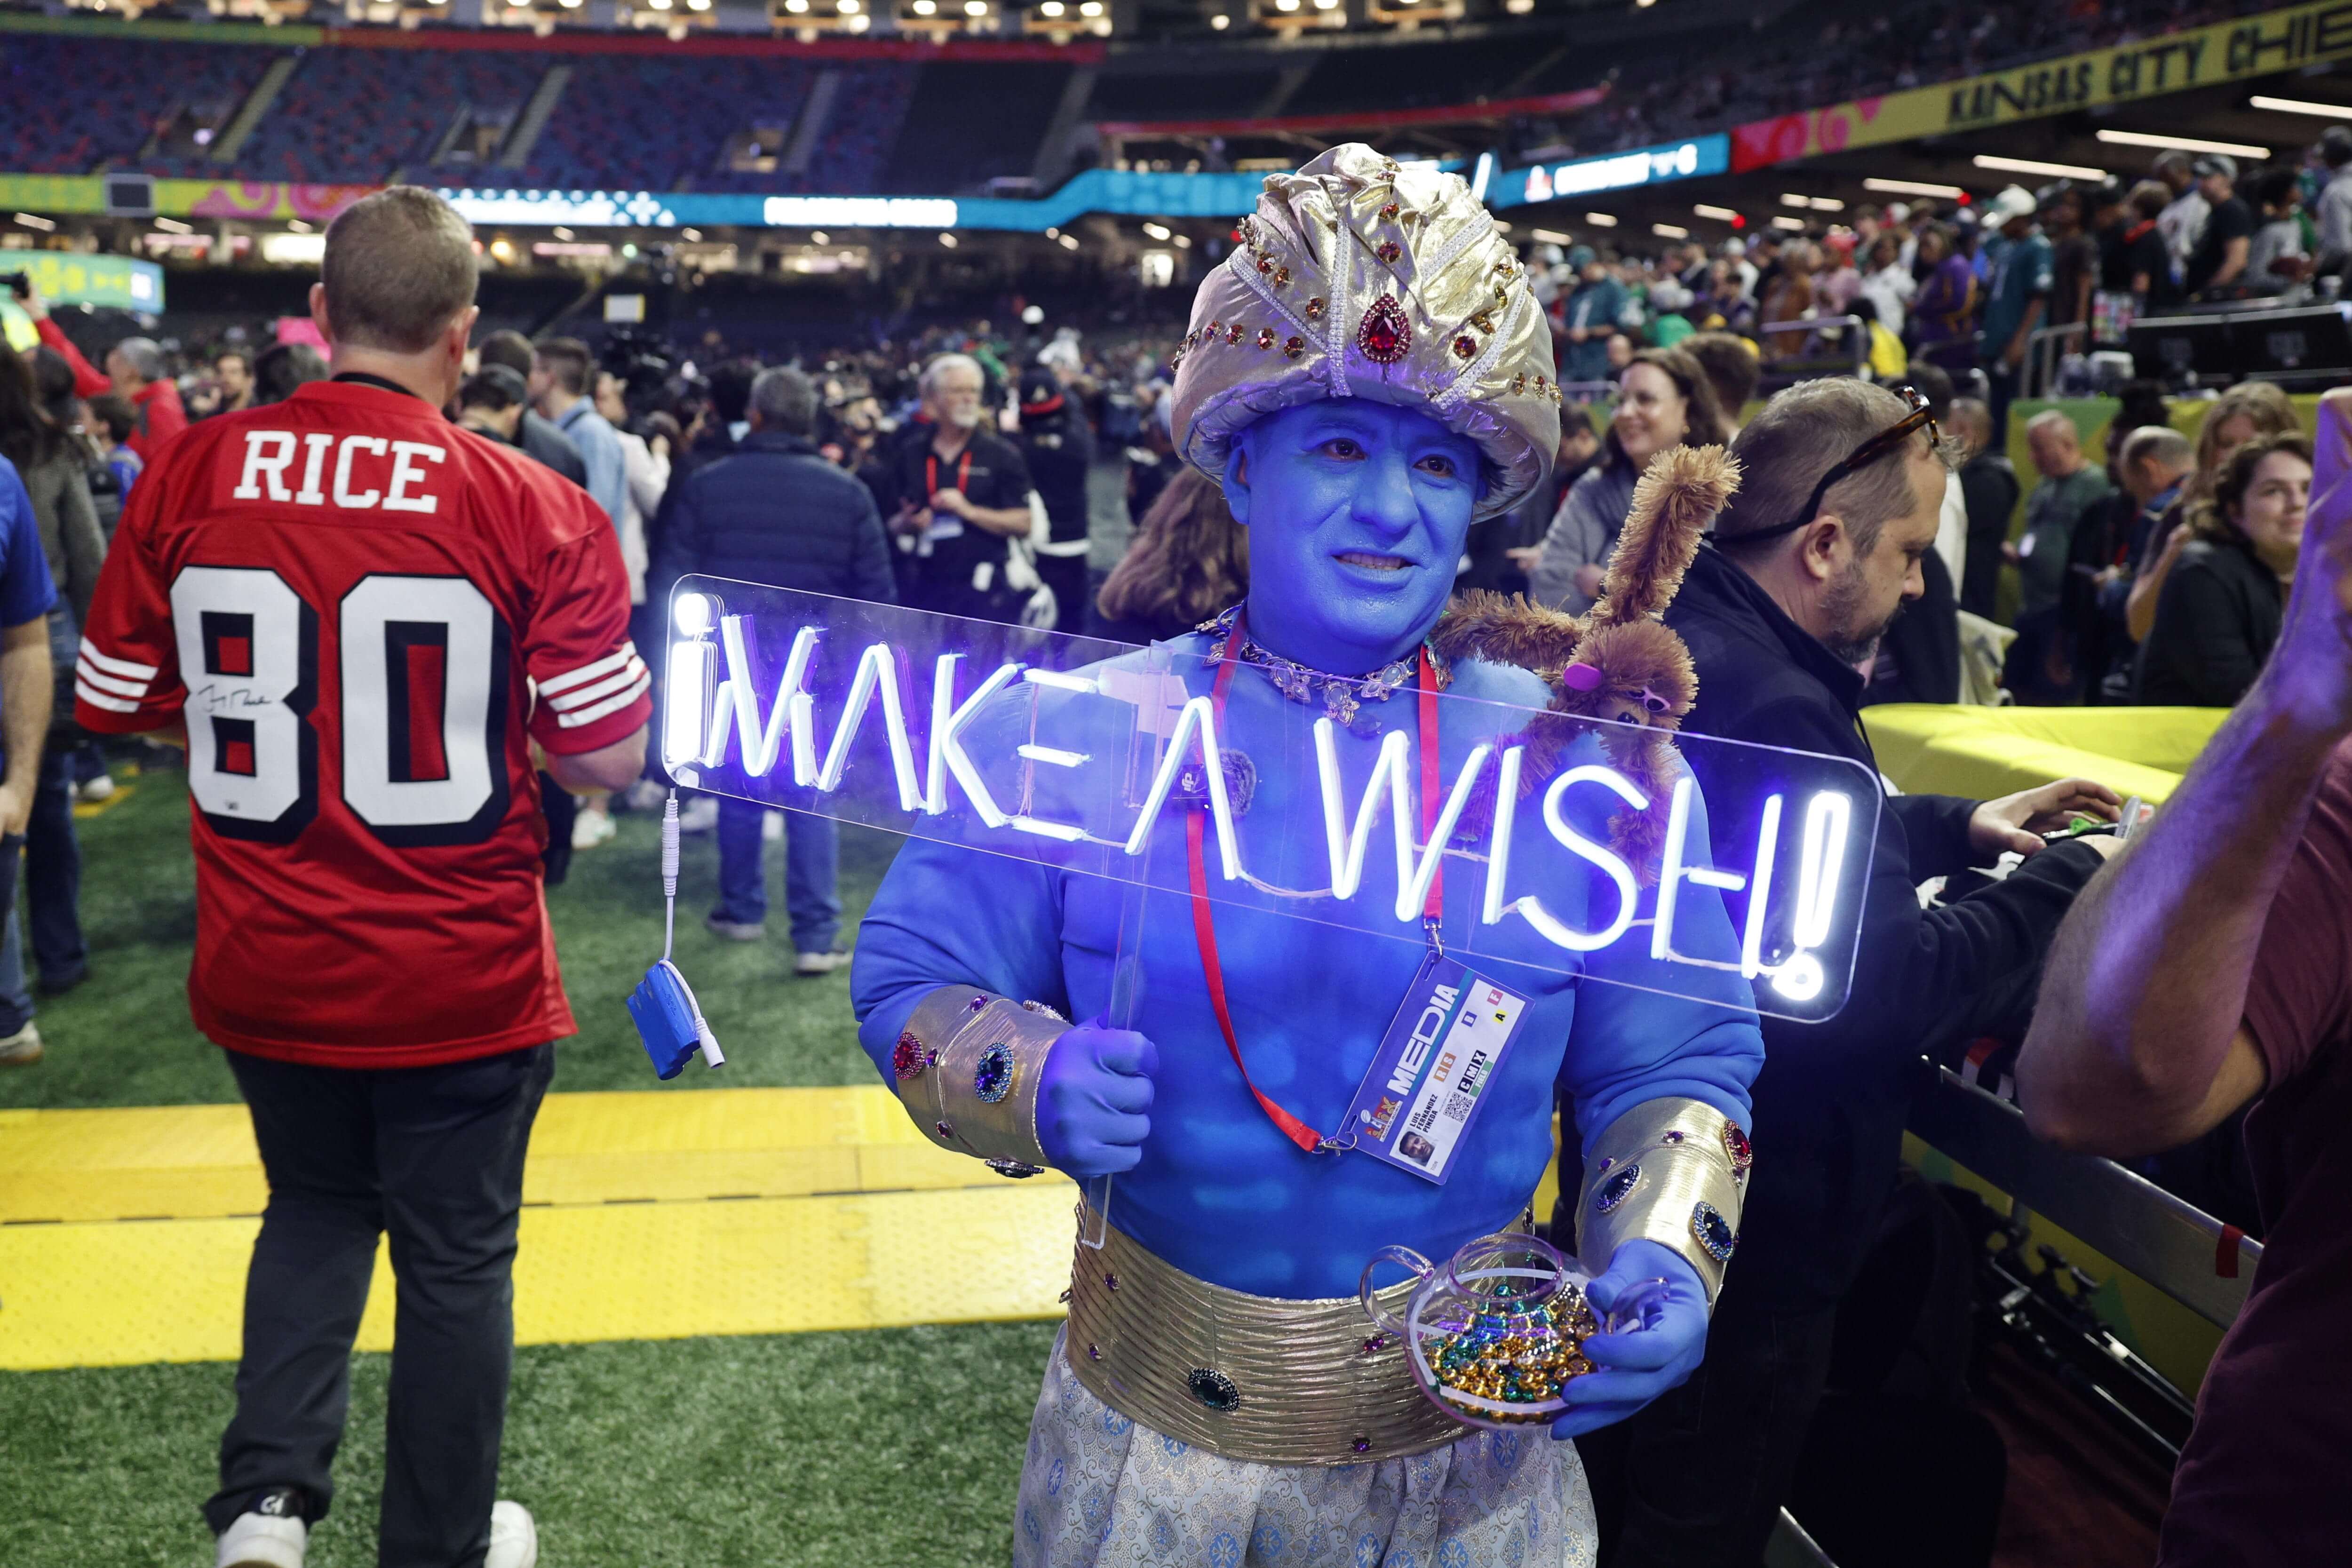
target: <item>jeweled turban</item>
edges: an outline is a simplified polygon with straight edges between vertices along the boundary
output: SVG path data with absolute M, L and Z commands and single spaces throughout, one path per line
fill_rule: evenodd
M 1360 143 L 1328 149 L 1293 174 L 1268 176 L 1255 214 L 1240 220 L 1241 241 L 1199 289 L 1188 334 L 1175 357 L 1173 429 L 1179 452 L 1209 476 L 1222 482 L 1233 436 L 1271 411 L 1328 398 L 1358 396 L 1420 410 L 1479 445 L 1488 486 L 1475 515 L 1485 518 L 1508 510 L 1545 483 L 1559 440 L 1559 404 L 1549 325 L 1516 254 L 1459 175 L 1404 166 Z

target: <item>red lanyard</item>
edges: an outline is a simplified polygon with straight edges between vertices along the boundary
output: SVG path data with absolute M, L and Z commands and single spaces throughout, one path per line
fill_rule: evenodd
M 1228 1050 L 1244 1083 L 1265 1113 L 1291 1142 L 1308 1153 L 1337 1148 L 1335 1142 L 1308 1126 L 1261 1090 L 1250 1079 L 1230 1014 L 1207 889 L 1204 852 L 1205 809 L 1196 809 L 1187 814 L 1186 825 L 1194 931 L 1210 1001 Z M 1421 773 L 1422 835 L 1424 845 L 1433 837 L 1438 813 L 1438 706 L 1434 671 L 1425 647 L 1418 653 L 1417 688 Z M 1213 706 L 1222 732 L 1225 701 L 1244 632 L 1242 617 L 1237 612 L 1213 688 Z M 1443 864 L 1441 856 L 1423 906 L 1424 920 L 1433 925 L 1443 915 Z M 1221 766 L 1221 760 L 1210 759 L 1207 765 Z
M 926 453 L 927 477 L 927 501 L 934 500 L 939 492 L 939 455 L 934 451 Z M 958 461 L 956 489 L 968 495 L 968 479 L 971 460 L 971 451 L 968 444 Z

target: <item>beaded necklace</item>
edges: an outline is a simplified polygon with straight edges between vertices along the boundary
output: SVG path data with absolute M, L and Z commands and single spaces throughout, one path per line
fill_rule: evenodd
M 1354 732 L 1362 733 L 1370 722 L 1360 714 L 1362 703 L 1383 702 L 1415 679 L 1420 649 L 1364 676 L 1336 675 L 1288 658 L 1264 647 L 1244 629 L 1234 657 L 1242 663 L 1257 668 L 1286 699 L 1304 704 L 1321 702 L 1329 717 Z M 1214 638 L 1205 656 L 1212 661 L 1223 659 L 1241 608 L 1234 605 L 1195 628 Z M 1441 689 L 1445 683 L 1445 670 L 1432 656 Z

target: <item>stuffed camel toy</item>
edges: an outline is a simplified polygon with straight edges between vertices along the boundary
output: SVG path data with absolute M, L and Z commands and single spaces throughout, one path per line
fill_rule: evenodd
M 1612 763 L 1651 801 L 1647 809 L 1620 811 L 1612 823 L 1612 847 L 1647 883 L 1655 879 L 1675 775 L 1682 765 L 1670 737 L 1696 700 L 1697 679 L 1687 648 L 1660 617 L 1682 582 L 1706 528 L 1738 488 L 1739 466 L 1722 447 L 1674 447 L 1654 457 L 1639 480 L 1597 604 L 1581 618 L 1534 605 L 1524 596 L 1474 590 L 1460 596 L 1440 619 L 1430 639 L 1433 649 L 1447 660 L 1474 658 L 1518 665 L 1538 674 L 1554 691 L 1549 713 L 1528 724 L 1521 795 L 1530 795 L 1549 781 L 1561 751 L 1584 731 L 1596 731 Z M 1487 776 L 1465 811 L 1457 837 L 1480 835 L 1491 821 L 1493 776 Z

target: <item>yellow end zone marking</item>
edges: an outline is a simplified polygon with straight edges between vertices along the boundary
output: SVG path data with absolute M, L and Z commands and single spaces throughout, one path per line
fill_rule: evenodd
M 1055 1173 L 1011 1184 L 924 1141 L 888 1089 L 879 1086 L 553 1095 L 541 1107 L 527 1166 L 516 1278 L 518 1341 L 539 1343 L 778 1332 L 1055 1316 L 1067 1275 L 1073 1226 L 1071 1184 Z M 224 1359 L 237 1355 L 245 1275 L 267 1190 L 242 1105 L 0 1112 L 0 1369 Z M 390 1348 L 394 1289 L 382 1247 L 359 1347 Z
M 1069 1186 L 1032 1184 L 825 1197 L 539 1207 L 523 1211 L 515 1275 L 517 1342 L 537 1343 L 772 1333 L 1055 1317 L 1068 1276 L 1074 1226 Z M 0 1226 L 0 1368 L 17 1370 L 236 1358 L 247 1265 L 259 1221 L 247 1218 Z M 395 1289 L 382 1247 L 357 1348 L 380 1352 L 391 1348 Z
M 525 1178 L 525 1204 L 557 1205 L 791 1196 L 965 1186 L 1001 1180 L 923 1139 L 887 1089 L 874 1086 L 550 1095 L 535 1124 Z M 244 1106 L 234 1104 L 112 1110 L 0 1111 L 0 1228 L 11 1224 L 253 1215 L 268 1195 Z
M 96 802 L 82 802 L 78 799 L 71 808 L 72 816 L 79 820 L 95 817 L 117 806 L 135 794 L 137 786 L 118 782 L 115 789 L 106 799 Z

